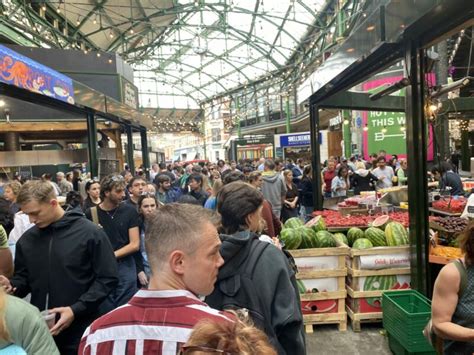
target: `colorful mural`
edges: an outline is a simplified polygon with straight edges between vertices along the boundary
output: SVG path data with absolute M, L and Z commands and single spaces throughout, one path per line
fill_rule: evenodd
M 74 97 L 74 93 L 72 79 L 56 71 L 14 51 L 0 44 L 0 82 L 12 85 L 66 102 L 71 104 L 75 104 Z

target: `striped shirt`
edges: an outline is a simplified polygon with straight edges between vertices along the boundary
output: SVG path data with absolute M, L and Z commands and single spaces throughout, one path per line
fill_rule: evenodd
M 127 304 L 112 311 L 96 320 L 86 330 L 81 340 L 78 355 L 120 355 L 125 354 L 130 355 L 153 354 L 176 355 L 181 345 L 185 343 L 191 334 L 193 326 L 202 319 L 211 319 L 219 322 L 232 321 L 225 313 L 213 309 L 201 301 L 190 292 L 182 290 L 156 291 L 150 290 L 139 290 Z

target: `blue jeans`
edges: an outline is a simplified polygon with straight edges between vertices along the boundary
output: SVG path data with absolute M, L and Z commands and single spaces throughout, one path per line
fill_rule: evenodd
M 119 282 L 117 286 L 108 296 L 100 306 L 100 312 L 104 314 L 114 309 L 127 303 L 138 290 L 137 285 L 137 274 L 135 261 L 133 257 L 129 255 L 123 258 L 117 260 L 118 264 L 118 272 Z

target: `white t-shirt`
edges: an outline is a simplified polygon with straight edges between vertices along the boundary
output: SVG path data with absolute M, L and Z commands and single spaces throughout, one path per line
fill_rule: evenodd
M 389 188 L 393 186 L 393 184 L 392 180 L 394 176 L 394 172 L 392 168 L 388 166 L 386 166 L 383 170 L 378 167 L 372 171 L 372 174 L 376 176 L 378 179 L 376 185 L 378 189 Z
M 461 216 L 463 218 L 470 218 L 474 219 L 474 193 L 472 194 L 471 194 L 467 201 L 466 206 Z

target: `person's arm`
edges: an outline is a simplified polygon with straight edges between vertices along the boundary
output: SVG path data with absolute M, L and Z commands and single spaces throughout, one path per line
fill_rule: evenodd
M 95 227 L 94 235 L 88 242 L 87 248 L 89 257 L 95 278 L 88 290 L 80 296 L 76 302 L 69 307 L 61 307 L 50 310 L 58 313 L 62 316 L 51 330 L 52 332 L 56 330 L 59 323 L 59 327 L 63 324 L 63 329 L 69 325 L 64 326 L 71 314 L 73 319 L 96 312 L 99 306 L 107 296 L 116 286 L 118 282 L 118 277 L 117 264 L 112 247 L 106 234 L 102 229 Z
M 255 275 L 255 284 L 261 285 L 258 291 L 263 304 L 266 304 L 269 308 L 271 316 L 271 324 L 280 345 L 288 354 L 301 355 L 305 354 L 305 345 L 304 328 L 299 297 L 297 292 L 295 276 L 291 270 L 287 259 L 281 251 L 274 247 L 268 247 L 262 255 L 262 267 L 258 268 L 259 272 Z
M 25 307 L 21 315 L 12 315 L 15 317 L 21 316 L 23 320 L 21 329 L 17 329 L 14 335 L 15 339 L 13 339 L 14 343 L 20 346 L 25 350 L 27 354 L 45 354 L 58 355 L 60 354 L 45 322 L 43 318 L 37 309 L 32 307 Z
M 13 289 L 14 295 L 18 297 L 23 298 L 31 292 L 30 286 L 28 282 L 28 270 L 26 264 L 26 260 L 22 250 L 22 245 L 21 241 L 16 244 L 14 265 L 14 274 L 10 282 Z
M 397 172 L 397 177 L 399 182 L 401 183 L 405 183 L 407 181 L 407 177 L 406 177 L 404 172 L 402 168 L 399 168 Z
M 340 190 L 341 188 L 339 184 L 339 180 L 337 176 L 333 178 L 331 182 L 331 190 L 334 192 L 336 192 Z
M 134 253 L 138 251 L 140 242 L 139 237 L 139 228 L 137 227 L 133 227 L 128 230 L 129 238 L 129 243 L 123 247 L 119 249 L 114 252 L 116 258 L 119 259 Z
M 458 295 L 461 277 L 455 265 L 451 263 L 445 266 L 440 272 L 435 282 L 432 305 L 432 323 L 436 334 L 442 338 L 457 341 L 474 341 L 474 329 L 467 328 L 453 323 L 452 318 L 458 302 Z
M 13 261 L 11 253 L 9 248 L 8 247 L 6 248 L 0 249 L 0 275 L 2 275 L 6 277 L 7 278 L 11 278 L 13 274 Z

